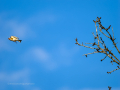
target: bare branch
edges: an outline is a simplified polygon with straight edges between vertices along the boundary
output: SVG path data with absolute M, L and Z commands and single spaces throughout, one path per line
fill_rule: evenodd
M 113 38 L 114 40 L 114 33 L 113 28 L 112 26 Z
M 96 31 L 98 43 L 99 46 L 99 38 L 97 28 L 96 24 L 95 22 Z M 96 20 L 97 22 L 97 19 Z
M 109 74 L 110 72 L 110 74 L 115 71 L 120 69 L 118 65 L 118 68 L 113 70 L 114 71 L 106 72 Z
M 111 90 L 112 87 L 109 87 L 108 85 L 109 90 Z
M 82 55 L 87 57 L 87 55 L 97 53 L 98 53 L 100 52 L 97 51 L 90 53 Z
M 83 43 L 81 44 L 78 43 L 77 39 L 78 40 L 76 37 L 75 41 L 76 39 L 76 43 L 74 44 L 78 44 L 80 46 L 81 46 L 88 48 L 95 49 L 97 48 L 93 48 L 88 46 L 83 45 Z
M 106 56 L 102 59 L 100 60 L 102 61 L 108 56 Z
M 105 36 L 111 40 L 114 46 L 117 50 L 120 55 L 120 52 L 117 47 L 116 44 L 118 43 L 115 43 L 114 34 L 113 29 L 112 27 L 113 38 L 112 36 L 108 30 L 110 29 L 111 25 L 107 28 L 106 28 L 103 26 L 102 26 L 100 18 L 101 19 L 101 17 L 99 18 L 100 17 L 97 17 L 96 21 L 93 20 L 95 24 L 96 30 L 96 35 L 93 34 L 95 33 L 92 33 L 94 37 L 95 40 L 96 38 L 98 43 L 94 42 L 95 43 L 84 43 L 87 44 L 92 44 L 92 46 L 97 46 L 97 48 L 90 47 L 85 45 L 84 46 L 82 41 L 82 44 L 79 44 L 78 42 L 76 37 L 75 41 L 76 39 L 76 43 L 74 44 L 78 44 L 80 46 L 81 46 L 88 48 L 97 50 L 91 53 L 85 54 L 84 54 L 87 58 L 87 55 L 97 53 L 102 53 L 106 55 L 103 59 L 100 60 L 102 61 L 108 56 L 112 61 L 111 60 L 112 65 L 114 61 L 116 63 L 119 65 L 120 65 L 120 61 L 112 52 L 112 50 L 109 50 L 104 41 L 102 38 L 102 36 L 101 38 L 99 33 L 98 35 L 98 30 Z M 103 31 L 103 30 L 107 32 L 108 35 L 106 35 Z M 119 69 L 120 69 L 120 68 L 114 70 L 112 72 L 118 70 Z M 96 24 L 100 25 L 99 26 L 99 28 L 97 31 L 98 26 Z M 103 47 L 103 48 L 99 45 L 101 44 Z M 111 72 L 107 72 L 110 73 L 111 73 Z
M 104 35 L 109 38 L 110 38 L 110 37 L 106 35 L 106 34 L 102 32 L 101 27 L 99 31 Z

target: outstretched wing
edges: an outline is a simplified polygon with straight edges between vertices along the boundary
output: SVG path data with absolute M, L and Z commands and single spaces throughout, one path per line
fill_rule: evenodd
M 11 36 L 10 38 L 16 39 L 20 39 L 19 38 L 15 36 Z

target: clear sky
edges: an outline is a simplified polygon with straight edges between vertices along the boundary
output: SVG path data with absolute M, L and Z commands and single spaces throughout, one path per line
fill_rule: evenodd
M 0 90 L 108 90 L 108 86 L 112 86 L 112 90 L 120 90 L 120 70 L 117 71 L 111 74 L 107 74 L 107 71 L 111 71 L 117 68 L 115 63 L 112 65 L 109 58 L 106 58 L 103 62 L 99 61 L 104 58 L 105 55 L 101 54 L 96 54 L 90 55 L 86 58 L 87 57 L 81 55 L 88 53 L 93 52 L 93 50 L 79 46 L 75 44 L 75 38 L 77 37 L 79 43 L 90 43 L 94 42 L 94 38 L 91 32 L 95 32 L 95 25 L 93 21 L 98 17 L 102 17 L 101 21 L 103 26 L 107 27 L 110 25 L 112 25 L 116 39 L 117 45 L 120 50 L 120 27 L 119 29 L 120 21 L 120 0 L 0 0 Z M 112 42 L 108 39 L 104 38 L 105 42 L 109 48 L 113 49 L 115 55 L 120 59 L 120 55 L 117 52 L 113 47 Z M 7 39 L 12 35 L 19 37 L 23 41 L 20 43 L 18 42 L 17 44 Z M 112 30 L 110 28 L 110 33 Z

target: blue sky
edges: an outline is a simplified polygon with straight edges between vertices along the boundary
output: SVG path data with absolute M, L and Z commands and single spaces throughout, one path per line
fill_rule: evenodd
M 103 62 L 99 61 L 104 58 L 104 54 L 96 54 L 90 55 L 86 58 L 87 57 L 81 55 L 88 53 L 93 52 L 93 50 L 87 48 L 81 47 L 75 44 L 75 38 L 77 37 L 79 43 L 87 43 L 94 42 L 94 38 L 91 32 L 95 32 L 95 25 L 93 21 L 98 17 L 102 17 L 101 21 L 103 26 L 107 27 L 110 25 L 112 25 L 116 39 L 117 45 L 120 50 L 120 35 L 119 37 L 120 29 L 119 25 L 120 15 L 120 1 L 118 0 L 58 0 L 11 0 L 13 1 L 7 0 L 0 0 L 0 43 L 1 41 L 0 48 L 0 90 L 108 90 L 108 86 L 112 86 L 112 90 L 120 90 L 120 80 L 119 78 L 120 74 L 119 70 L 111 74 L 107 74 L 106 72 L 115 69 L 117 65 L 115 63 L 112 65 L 109 58 L 106 58 Z M 109 48 L 113 49 L 115 55 L 120 59 L 120 55 L 117 52 L 113 47 L 112 42 L 108 39 L 104 37 L 105 42 Z M 18 42 L 17 44 L 7 39 L 12 35 L 19 37 L 23 41 L 20 43 Z M 21 85 L 24 83 L 32 83 L 28 85 Z M 19 85 L 15 85 L 15 83 L 19 83 Z

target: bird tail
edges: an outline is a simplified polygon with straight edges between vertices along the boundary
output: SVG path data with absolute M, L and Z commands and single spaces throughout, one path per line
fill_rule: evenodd
M 22 40 L 17 40 L 21 43 Z

